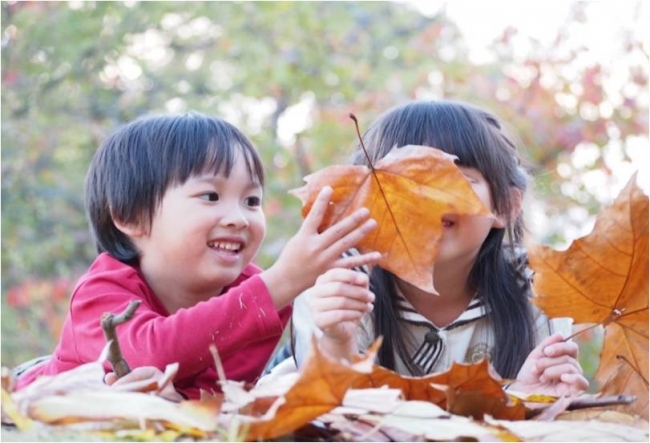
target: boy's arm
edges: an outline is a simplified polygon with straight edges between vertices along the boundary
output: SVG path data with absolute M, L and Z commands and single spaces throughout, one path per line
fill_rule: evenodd
M 73 345 L 80 361 L 91 361 L 97 358 L 105 343 L 99 320 L 103 312 L 122 312 L 131 300 L 138 299 L 143 301 L 131 320 L 118 326 L 117 333 L 123 356 L 131 367 L 154 365 L 162 370 L 169 363 L 179 362 L 178 378 L 186 377 L 214 365 L 209 348 L 212 343 L 216 345 L 221 358 L 224 362 L 247 345 L 264 340 L 279 339 L 291 313 L 291 306 L 277 311 L 264 283 L 256 274 L 222 295 L 165 317 L 154 309 L 145 295 L 135 292 L 128 292 L 118 284 L 108 285 L 104 282 L 87 282 L 77 290 L 71 304 L 72 326 L 62 340 L 69 348 Z
M 318 277 L 333 268 L 348 268 L 378 261 L 382 257 L 377 251 L 355 257 L 341 257 L 344 252 L 353 247 L 377 227 L 375 219 L 369 219 L 369 211 L 365 208 L 359 209 L 320 232 L 319 229 L 327 212 L 333 191 L 331 187 L 323 187 L 297 233 L 287 243 L 276 262 L 267 270 L 260 274 L 266 284 L 276 307 L 280 308 L 289 304 L 301 293 L 314 285 Z

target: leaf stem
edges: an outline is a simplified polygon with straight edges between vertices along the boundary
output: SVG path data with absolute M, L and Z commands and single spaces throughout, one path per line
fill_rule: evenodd
M 348 114 L 353 121 L 354 121 L 356 132 L 360 142 L 360 145 L 365 155 L 368 162 L 369 167 L 373 172 L 374 174 L 375 169 L 364 143 L 359 128 L 358 121 L 356 117 L 353 113 Z
M 565 338 L 562 342 L 566 342 L 587 331 L 591 329 L 593 329 L 601 325 L 601 323 L 595 323 L 583 329 L 579 330 Z

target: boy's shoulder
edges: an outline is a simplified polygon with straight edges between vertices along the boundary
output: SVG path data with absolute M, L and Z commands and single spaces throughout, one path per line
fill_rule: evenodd
M 87 271 L 78 281 L 75 293 L 82 287 L 94 286 L 121 288 L 126 289 L 130 291 L 141 292 L 146 283 L 140 272 L 136 267 L 123 263 L 107 253 L 100 253 L 90 266 Z
M 139 274 L 139 272 L 134 266 L 124 263 L 107 253 L 104 252 L 99 254 L 90 266 L 84 277 L 101 274 L 115 274 L 117 275 L 122 274 L 126 276 L 135 274 Z

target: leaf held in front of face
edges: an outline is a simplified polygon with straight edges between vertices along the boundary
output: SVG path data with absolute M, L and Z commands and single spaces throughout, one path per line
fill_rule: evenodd
M 305 177 L 306 186 L 290 191 L 304 202 L 302 212 L 305 217 L 311 208 L 319 191 L 325 186 L 331 186 L 334 190 L 329 209 L 320 228 L 321 232 L 362 206 L 370 209 L 370 216 L 378 222 L 378 227 L 355 246 L 362 253 L 377 251 L 383 253 L 378 265 L 428 293 L 435 293 L 432 270 L 443 233 L 442 216 L 446 214 L 493 216 L 472 189 L 471 185 L 454 162 L 455 157 L 432 147 L 409 145 L 394 149 L 374 165 L 374 171 L 363 165 L 349 166 L 337 165 L 329 167 Z

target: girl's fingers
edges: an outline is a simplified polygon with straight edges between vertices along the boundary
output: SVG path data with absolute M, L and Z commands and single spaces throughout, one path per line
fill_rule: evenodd
M 358 294 L 356 297 L 349 296 L 343 297 L 330 297 L 314 300 L 312 304 L 313 309 L 318 312 L 322 312 L 340 310 L 347 310 L 358 311 L 363 313 L 371 311 L 373 306 L 371 301 L 368 300 L 373 299 L 366 292 Z
M 544 356 L 549 357 L 557 357 L 565 355 L 575 358 L 579 357 L 578 356 L 579 347 L 575 342 L 569 341 L 567 342 L 561 341 L 545 346 L 542 351 Z
M 589 383 L 587 379 L 581 374 L 576 374 L 569 373 L 561 375 L 560 380 L 565 383 L 571 386 L 572 393 L 575 393 L 587 390 L 589 387 Z
M 333 193 L 333 189 L 326 185 L 318 194 L 310 210 L 303 222 L 301 230 L 305 229 L 309 232 L 317 232 L 318 229 L 326 213 L 329 206 L 329 203 Z
M 359 267 L 367 265 L 373 265 L 377 263 L 382 257 L 381 253 L 377 252 L 372 252 L 360 255 L 356 255 L 348 257 L 344 257 L 335 262 L 334 266 L 342 268 L 352 268 Z
M 369 283 L 369 276 L 365 273 L 344 268 L 337 267 L 329 270 L 317 278 L 316 285 L 312 291 L 322 289 L 327 289 L 320 287 L 330 283 L 346 283 L 351 285 L 368 287 Z
M 328 329 L 339 325 L 345 322 L 354 322 L 358 321 L 363 317 L 363 313 L 358 311 L 344 310 L 336 310 L 332 311 L 321 312 L 318 316 L 315 316 L 314 321 L 317 327 L 322 330 L 328 330 Z
M 310 293 L 309 300 L 310 305 L 314 308 L 327 308 L 332 309 L 349 308 L 356 305 L 357 302 L 368 303 L 374 302 L 375 296 L 367 287 L 367 285 L 357 285 L 345 283 L 339 281 L 329 283 L 314 287 Z M 350 303 L 346 303 L 349 299 Z
M 547 367 L 542 371 L 539 378 L 541 382 L 547 382 L 555 380 L 560 380 L 563 374 L 574 374 L 581 375 L 581 370 L 571 363 L 563 363 Z
M 577 360 L 571 357 L 567 356 L 561 356 L 563 357 L 549 358 L 542 358 L 535 362 L 536 371 L 541 374 L 545 373 L 553 368 L 560 367 L 571 367 L 573 368 L 572 372 L 582 373 L 582 369 L 580 365 Z

